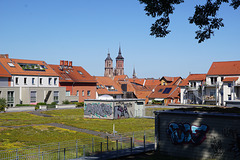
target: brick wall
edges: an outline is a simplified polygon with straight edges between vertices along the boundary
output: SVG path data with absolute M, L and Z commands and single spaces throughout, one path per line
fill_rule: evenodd
M 161 152 L 165 154 L 182 157 L 188 157 L 194 159 L 240 159 L 240 115 L 234 114 L 203 113 L 171 111 L 160 112 L 156 111 L 155 114 L 155 129 L 156 149 Z

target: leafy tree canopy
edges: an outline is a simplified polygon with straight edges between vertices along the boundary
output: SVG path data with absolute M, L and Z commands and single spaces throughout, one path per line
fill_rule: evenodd
M 200 43 L 207 39 L 210 39 L 213 34 L 214 36 L 214 30 L 219 29 L 219 28 L 224 26 L 222 18 L 218 18 L 217 15 L 217 10 L 218 12 L 221 5 L 221 4 L 225 3 L 229 3 L 229 5 L 235 9 L 237 9 L 240 5 L 240 0 L 207 0 L 205 4 L 203 5 L 196 5 L 195 8 L 195 12 L 193 16 L 188 18 L 190 24 L 194 24 L 200 29 L 195 32 L 196 34 L 195 40 L 196 39 L 198 39 L 198 43 Z M 144 10 L 146 11 L 146 15 L 148 16 L 152 16 L 154 18 L 159 17 L 151 27 L 151 31 L 150 35 L 158 37 L 164 37 L 171 32 L 168 29 L 170 22 L 169 14 L 173 14 L 175 8 L 174 6 L 179 4 L 184 3 L 184 0 L 139 0 L 140 3 L 146 5 Z

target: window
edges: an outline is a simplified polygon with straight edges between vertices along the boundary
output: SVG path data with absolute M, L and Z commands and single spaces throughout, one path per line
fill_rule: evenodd
M 39 82 L 40 80 L 40 85 L 44 84 L 43 83 L 43 79 L 41 77 L 40 79 Z
M 77 72 L 81 75 L 84 74 L 80 71 Z
M 14 103 L 14 91 L 8 91 L 7 94 L 7 106 L 9 107 L 13 107 Z
M 49 85 L 51 85 L 52 81 L 51 83 L 52 79 L 53 78 L 49 78 Z
M 215 85 L 217 81 L 217 77 L 211 77 L 211 84 L 214 85 Z
M 57 78 L 54 78 L 54 85 L 57 85 Z
M 77 90 L 76 96 L 79 96 L 79 90 Z
M 90 92 L 91 93 L 89 89 L 87 92 L 87 96 L 90 96 Z
M 66 96 L 70 96 L 70 91 L 66 91 Z
M 30 94 L 30 103 L 36 103 L 36 96 L 37 92 L 35 91 L 31 91 Z
M 84 90 L 82 90 L 82 97 L 84 97 Z
M 27 82 L 27 78 L 24 78 L 24 83 L 26 86 Z
M 232 83 L 228 83 L 228 87 L 232 87 Z
M 159 92 L 162 92 L 163 90 L 164 89 L 159 89 L 158 93 Z
M 11 67 L 15 67 L 13 63 L 9 62 L 8 65 Z
M 35 78 L 32 78 L 32 85 L 36 84 L 35 83 Z
M 216 90 L 215 89 L 211 89 L 210 92 L 210 96 L 214 96 L 215 98 L 216 94 Z
M 15 79 L 15 84 L 17 84 L 18 86 L 19 82 L 19 78 L 17 76 Z
M 54 91 L 54 94 L 53 101 L 57 103 L 59 102 L 59 91 Z
M 231 95 L 228 95 L 228 100 L 231 100 Z

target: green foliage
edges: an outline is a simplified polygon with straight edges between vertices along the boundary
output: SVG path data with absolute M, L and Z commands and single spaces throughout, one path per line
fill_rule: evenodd
M 57 102 L 52 102 L 51 105 L 57 105 Z
M 206 4 L 200 5 L 196 5 L 195 8 L 195 12 L 193 16 L 188 19 L 190 24 L 194 24 L 200 29 L 195 32 L 196 34 L 195 40 L 196 39 L 198 39 L 198 43 L 200 43 L 207 39 L 210 39 L 213 34 L 214 36 L 214 30 L 219 29 L 219 28 L 224 26 L 222 18 L 217 18 L 217 12 L 219 11 L 220 7 L 223 3 L 229 3 L 229 5 L 235 9 L 237 9 L 240 5 L 240 0 L 231 0 L 231 3 L 227 0 L 207 0 Z M 164 37 L 171 32 L 168 29 L 170 23 L 170 19 L 169 16 L 174 13 L 175 8 L 174 6 L 185 2 L 182 0 L 139 0 L 140 3 L 146 5 L 144 10 L 146 11 L 146 15 L 148 16 L 152 16 L 154 18 L 159 17 L 152 26 L 150 35 L 158 37 Z
M 37 105 L 46 105 L 46 103 L 44 102 L 41 102 L 37 103 Z
M 5 111 L 6 106 L 7 104 L 6 103 L 6 99 L 2 98 L 0 98 L 0 111 Z
M 152 104 L 162 105 L 163 103 L 163 101 L 160 101 L 152 100 Z
M 63 103 L 61 104 L 69 104 L 71 103 L 67 100 L 65 100 L 61 102 Z
M 29 104 L 17 104 L 15 105 L 19 107 L 24 106 L 35 106 L 37 105 Z
M 76 107 L 83 107 L 84 106 L 84 102 L 74 102 L 75 105 L 76 103 Z

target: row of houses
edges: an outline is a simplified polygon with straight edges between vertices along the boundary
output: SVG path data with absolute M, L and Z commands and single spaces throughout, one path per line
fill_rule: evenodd
M 179 86 L 181 89 L 180 100 L 182 104 L 205 104 L 209 105 L 228 106 L 240 106 L 240 61 L 226 61 L 224 62 L 213 62 L 207 74 L 190 74 Z
M 158 79 L 150 78 L 137 78 L 135 72 L 133 74 L 133 78 L 130 78 L 126 75 L 117 75 L 113 77 L 105 76 L 92 76 L 83 68 L 79 66 L 73 66 L 72 61 L 67 61 L 61 60 L 58 65 L 48 64 L 44 61 L 28 60 L 9 58 L 8 54 L 0 55 L 0 98 L 6 98 L 8 107 L 14 107 L 18 104 L 35 104 L 41 102 L 50 103 L 55 102 L 60 104 L 64 101 L 67 100 L 71 102 L 82 102 L 86 99 L 144 99 L 146 104 L 156 101 L 160 102 L 166 105 L 170 104 L 201 104 L 225 106 L 238 104 L 240 97 L 240 61 L 217 62 L 213 62 L 207 74 L 190 74 L 185 80 L 181 77 L 168 77 L 164 76 Z
M 85 70 L 81 67 L 75 66 L 72 65 L 72 61 L 60 61 L 60 65 L 50 65 L 43 61 L 29 60 L 17 59 L 9 58 L 9 54 L 5 54 L 0 56 L 0 98 L 5 98 L 7 101 L 7 107 L 14 107 L 18 104 L 35 104 L 41 102 L 47 103 L 49 104 L 53 102 L 60 103 L 61 105 L 62 101 L 68 100 L 74 102 L 80 102 L 86 99 L 96 99 L 96 85 L 97 81 Z
M 165 104 L 174 102 L 179 103 L 179 95 L 180 89 L 176 87 L 182 79 L 181 77 L 162 77 L 161 79 L 145 78 L 140 79 L 138 78 L 130 78 L 126 75 L 118 75 L 114 77 L 92 76 L 83 68 L 79 66 L 73 66 L 72 61 L 67 61 L 61 60 L 58 65 L 48 64 L 44 61 L 30 60 L 18 59 L 10 58 L 8 54 L 2 54 L 0 57 L 0 98 L 6 98 L 8 107 L 14 107 L 18 104 L 35 104 L 41 102 L 49 104 L 55 102 L 60 104 L 64 101 L 67 100 L 71 102 L 82 102 L 86 99 L 144 99 L 146 104 L 155 99 L 166 100 Z M 162 94 L 164 97 L 158 96 L 159 90 L 163 90 Z M 161 86 L 160 89 L 156 86 Z M 168 100 L 170 99 L 176 99 L 174 100 Z

